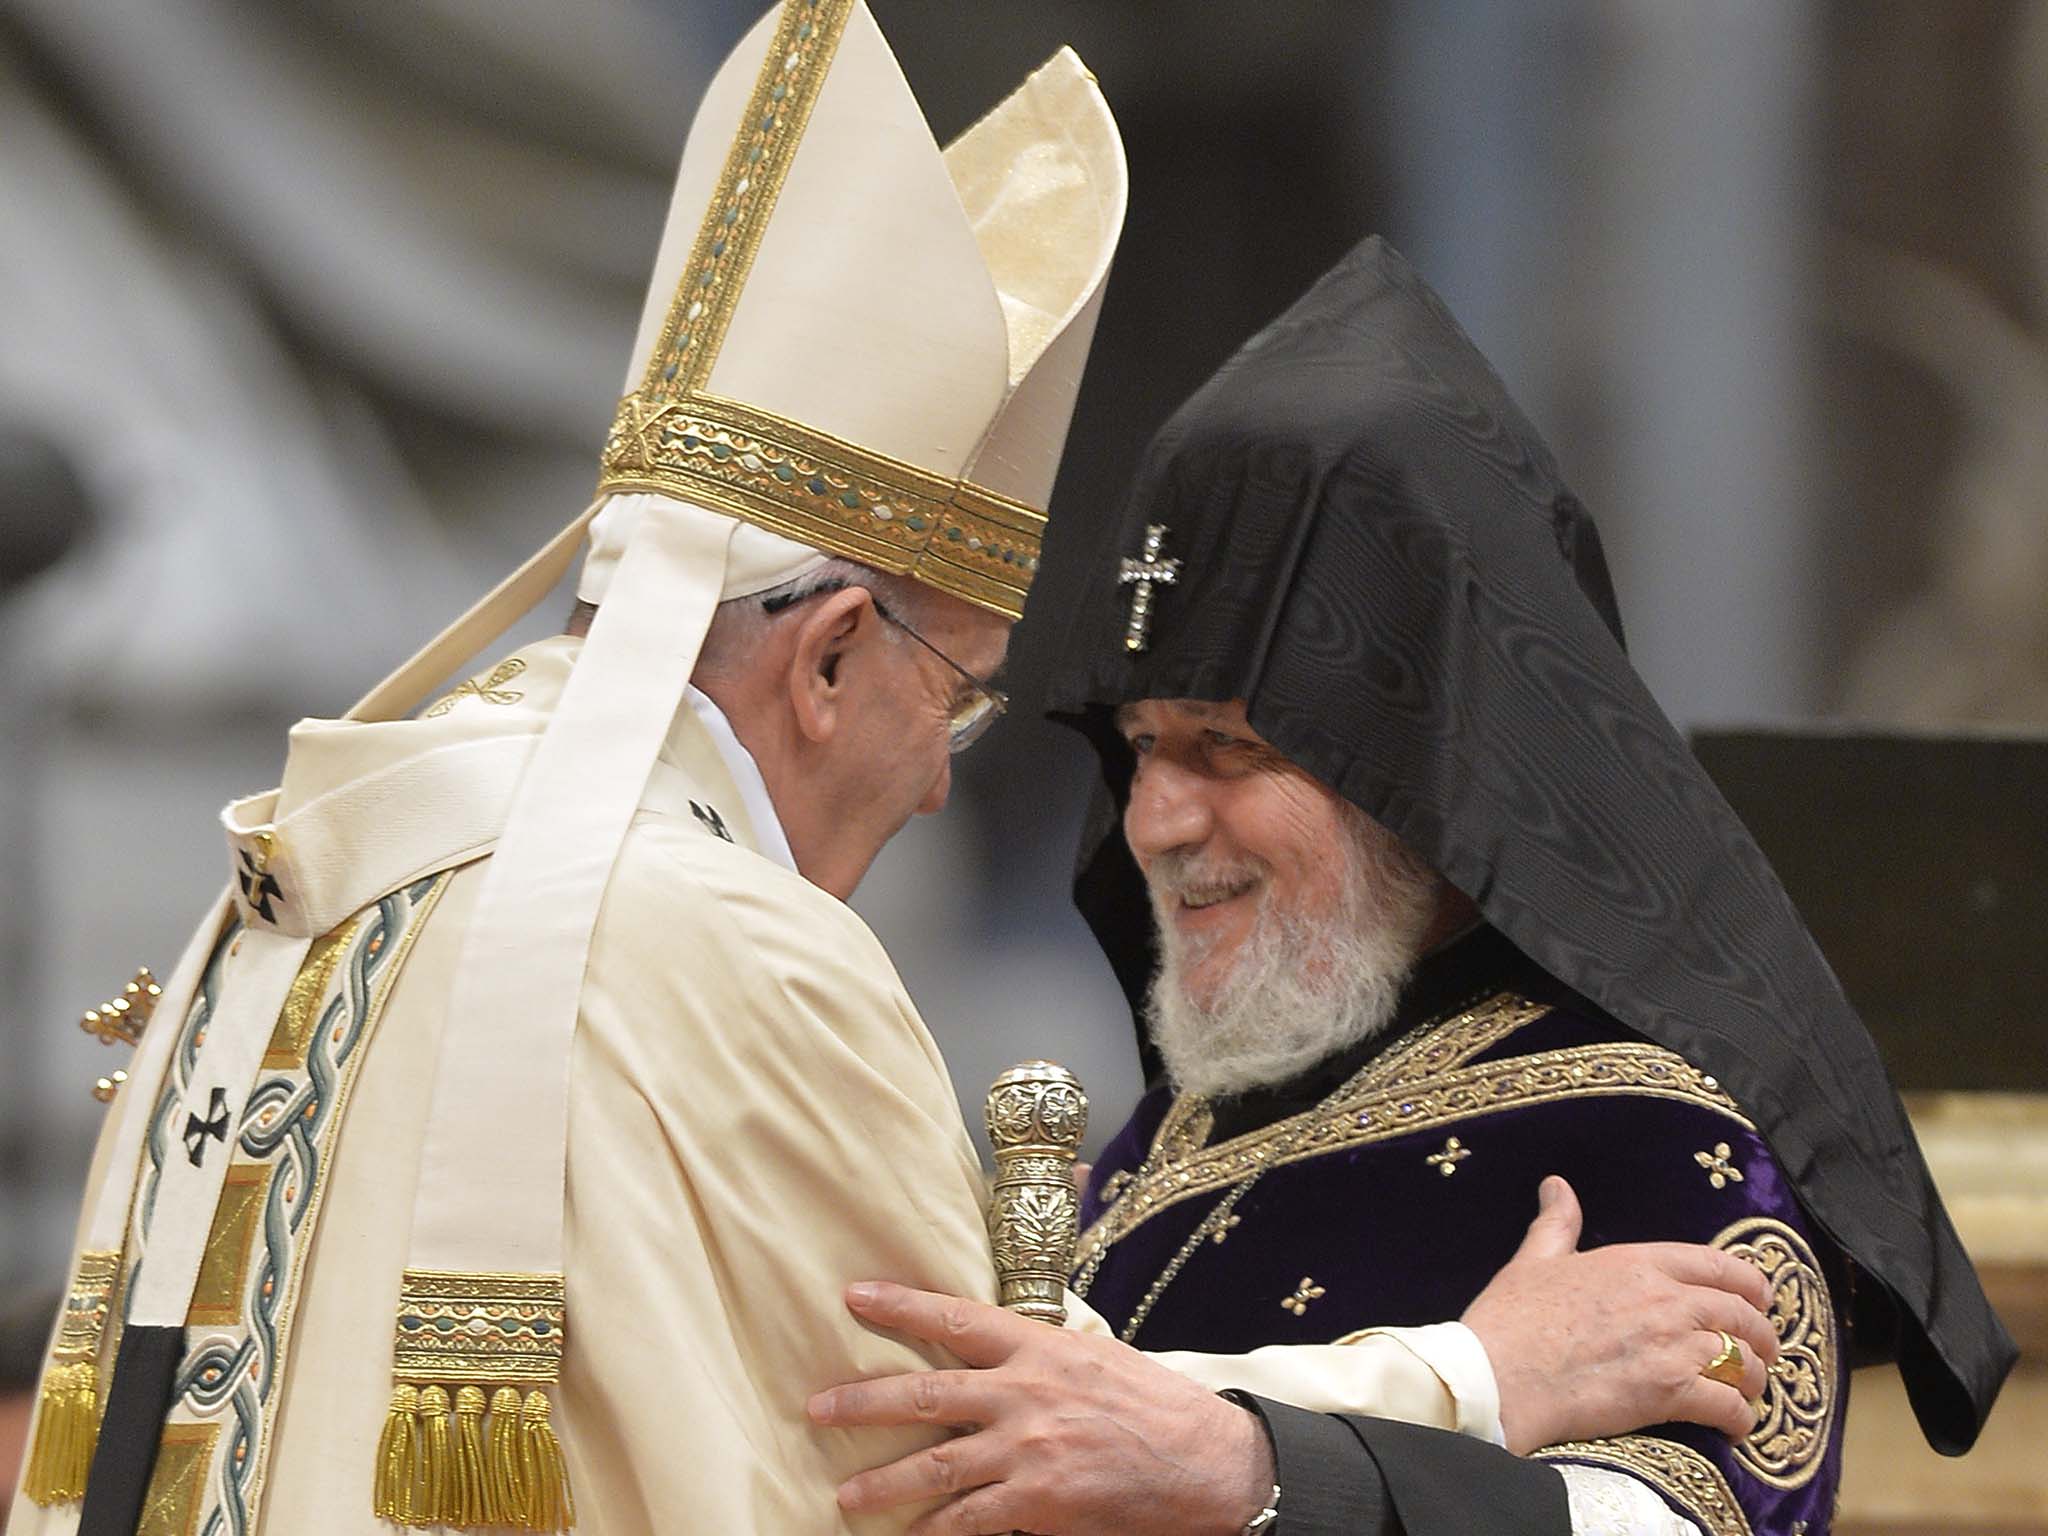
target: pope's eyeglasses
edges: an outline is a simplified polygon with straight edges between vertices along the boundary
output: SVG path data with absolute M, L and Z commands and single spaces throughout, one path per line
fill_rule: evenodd
M 979 739 L 1008 706 L 1008 695 L 958 663 L 911 625 L 894 613 L 871 590 L 869 595 L 877 614 L 931 652 L 962 678 L 969 687 L 953 704 L 949 718 L 949 751 L 954 754 L 962 753 Z M 812 598 L 845 589 L 850 584 L 844 581 L 828 581 L 810 589 L 763 598 L 761 606 L 771 616 Z

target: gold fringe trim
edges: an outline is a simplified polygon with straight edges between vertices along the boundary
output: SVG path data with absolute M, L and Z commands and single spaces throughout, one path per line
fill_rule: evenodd
M 546 1394 L 534 1389 L 525 1398 L 521 1414 L 522 1434 L 521 1449 L 522 1471 L 527 1497 L 525 1527 L 536 1532 L 567 1532 L 575 1517 L 563 1454 L 549 1423 L 550 1407 Z
M 419 1407 L 421 1514 L 435 1523 L 443 1522 L 451 1506 L 451 1476 L 452 1470 L 450 1401 L 446 1390 L 436 1384 L 422 1390 L 419 1395 Z
M 57 1327 L 40 1392 L 33 1433 L 22 1468 L 22 1491 L 31 1501 L 46 1507 L 83 1498 L 101 1424 L 98 1360 L 122 1259 L 120 1250 L 93 1250 L 80 1253 Z
M 456 1459 L 452 1506 L 444 1511 L 448 1524 L 463 1528 L 504 1524 L 504 1517 L 496 1501 L 491 1496 L 483 1426 L 487 1398 L 481 1388 L 466 1384 L 457 1392 L 455 1409 Z
M 508 1527 L 543 1533 L 567 1533 L 575 1517 L 565 1458 L 551 1426 L 551 1406 L 545 1392 L 501 1386 L 489 1397 L 475 1384 L 459 1386 L 452 1401 L 444 1386 L 396 1386 L 378 1448 L 372 1500 L 375 1515 L 401 1525 L 474 1529 Z
M 22 1491 L 30 1500 L 45 1507 L 82 1498 L 98 1435 L 100 1420 L 96 1363 L 87 1361 L 65 1365 L 52 1365 L 46 1373 L 40 1397 L 33 1439 L 24 1469 Z
M 395 1388 L 377 1451 L 372 1510 L 378 1515 L 401 1524 L 420 1524 L 421 1488 L 420 1441 L 417 1412 L 419 1394 L 415 1388 L 401 1384 Z
M 519 1393 L 512 1387 L 500 1387 L 493 1393 L 490 1404 L 488 1479 L 489 1496 L 498 1509 L 497 1524 L 525 1526 L 526 1500 L 520 1474 Z

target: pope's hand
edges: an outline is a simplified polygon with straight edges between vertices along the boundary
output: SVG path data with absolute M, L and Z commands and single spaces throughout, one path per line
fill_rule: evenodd
M 1560 1441 L 1602 1438 L 1663 1422 L 1692 1421 L 1740 1438 L 1755 1426 L 1752 1402 L 1764 1389 L 1764 1368 L 1778 1358 L 1778 1340 L 1767 1316 L 1769 1285 L 1756 1267 L 1712 1248 L 1676 1243 L 1627 1244 L 1577 1251 L 1583 1214 L 1567 1181 L 1553 1175 L 1542 1182 L 1539 1211 L 1518 1251 L 1471 1304 L 1461 1320 L 1482 1340 L 1498 1381 L 1502 1427 L 1510 1450 L 1520 1453 Z M 1741 1388 L 1709 1380 L 1699 1373 L 1721 1350 L 1724 1331 L 1743 1345 L 1745 1369 Z
M 947 1348 L 972 1369 L 915 1373 L 838 1386 L 812 1397 L 807 1411 L 818 1424 L 840 1427 L 928 1424 L 969 1431 L 847 1481 L 837 1492 L 842 1508 L 861 1513 L 943 1497 L 909 1528 L 909 1536 L 961 1536 L 1028 1531 L 1057 1536 L 1236 1533 L 1261 1510 L 1273 1484 L 1273 1453 L 1254 1416 L 1115 1340 L 1061 1330 L 973 1301 L 877 1282 L 849 1286 L 846 1303 L 859 1318 Z

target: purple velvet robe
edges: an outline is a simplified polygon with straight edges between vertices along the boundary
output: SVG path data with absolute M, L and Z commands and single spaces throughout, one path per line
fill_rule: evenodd
M 1449 1012 L 1368 1055 L 1347 1079 L 1294 1113 L 1251 1113 L 1227 1101 L 1212 1108 L 1155 1088 L 1096 1162 L 1084 1205 L 1078 1288 L 1129 1341 L 1144 1348 L 1235 1352 L 1278 1343 L 1328 1342 L 1370 1325 L 1419 1325 L 1456 1318 L 1522 1241 L 1543 1175 L 1563 1174 L 1585 1209 L 1584 1246 L 1646 1240 L 1709 1242 L 1759 1263 L 1773 1282 L 1772 1314 L 1783 1348 L 1756 1432 L 1738 1446 L 1699 1426 L 1671 1425 L 1614 1440 L 1557 1447 L 1539 1455 L 1618 1469 L 1642 1479 L 1709 1536 L 1732 1532 L 1819 1536 L 1828 1529 L 1837 1494 L 1846 1388 L 1847 1271 L 1835 1247 L 1808 1223 L 1765 1144 L 1719 1082 L 1569 996 L 1534 1003 L 1508 991 Z

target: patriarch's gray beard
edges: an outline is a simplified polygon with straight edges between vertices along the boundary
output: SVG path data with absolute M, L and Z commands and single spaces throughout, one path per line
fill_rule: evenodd
M 1203 958 L 1204 948 L 1181 938 L 1168 913 L 1182 891 L 1226 888 L 1254 870 L 1228 869 L 1170 852 L 1155 859 L 1148 875 L 1161 956 L 1145 1009 L 1150 1035 L 1177 1090 L 1216 1098 L 1286 1081 L 1325 1059 L 1387 1028 L 1435 911 L 1438 877 L 1390 834 L 1360 814 L 1348 819 L 1339 899 L 1332 911 L 1312 918 L 1275 910 L 1269 893 L 1262 894 L 1255 922 L 1225 978 L 1200 1002 L 1188 995 L 1186 978 Z

